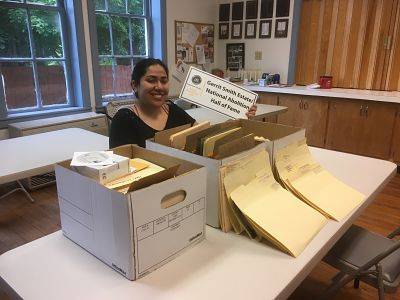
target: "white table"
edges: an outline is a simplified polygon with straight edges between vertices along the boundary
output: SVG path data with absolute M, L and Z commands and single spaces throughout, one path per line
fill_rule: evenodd
M 135 282 L 129 281 L 93 256 L 63 236 L 60 231 L 17 248 L 0 256 L 0 285 L 9 293 L 28 299 L 208 299 L 268 299 L 288 297 L 315 266 L 394 174 L 397 166 L 390 162 L 327 150 L 312 148 L 312 153 L 317 160 L 337 177 L 366 195 L 366 200 L 346 219 L 341 222 L 329 221 L 298 258 L 294 258 L 266 245 L 232 233 L 227 234 L 207 226 L 206 240 L 188 250 L 171 262 Z
M 212 125 L 219 123 L 224 122 L 230 119 L 226 116 L 207 108 L 193 108 L 185 111 L 199 123 L 206 121 L 210 121 Z M 284 106 L 279 106 L 263 104 L 257 104 L 257 108 L 256 115 L 251 119 L 258 120 L 262 120 L 267 117 L 273 116 L 287 111 L 288 108 Z
M 0 199 L 18 190 L 22 190 L 32 202 L 33 200 L 22 185 L 19 180 L 25 178 L 49 172 L 54 170 L 53 164 L 72 158 L 74 151 L 82 151 L 105 150 L 109 148 L 108 141 L 108 137 L 85 130 L 77 128 L 70 128 L 61 130 L 21 137 L 3 140 L 0 141 L 0 184 L 17 181 L 20 187 L 0 197 Z

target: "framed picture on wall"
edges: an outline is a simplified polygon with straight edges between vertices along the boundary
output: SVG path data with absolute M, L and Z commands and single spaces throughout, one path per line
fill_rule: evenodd
M 229 37 L 229 23 L 219 23 L 219 39 L 228 39 Z
M 277 0 L 276 7 L 276 18 L 287 17 L 289 17 L 290 9 L 290 0 Z
M 245 66 L 245 44 L 243 43 L 230 43 L 226 44 L 226 68 L 229 70 L 233 71 L 237 71 L 244 68 Z
M 244 3 L 242 2 L 235 2 L 233 3 L 232 4 L 232 20 L 243 20 L 244 7 Z
M 261 0 L 261 4 L 260 17 L 261 19 L 268 18 L 272 18 L 273 16 L 273 14 L 274 0 Z
M 233 22 L 232 24 L 231 35 L 231 39 L 241 39 L 242 37 L 242 22 Z
M 245 38 L 249 39 L 252 38 L 256 38 L 257 25 L 257 21 L 246 21 L 245 24 Z
M 258 15 L 258 1 L 256 0 L 252 0 L 250 1 L 246 1 L 246 19 L 257 19 Z
M 219 21 L 229 21 L 230 17 L 230 3 L 226 3 L 228 4 L 220 4 L 219 9 Z
M 288 34 L 288 27 L 289 19 L 276 19 L 275 28 L 275 38 L 287 38 Z
M 262 20 L 260 21 L 259 32 L 259 38 L 271 38 L 272 26 L 272 20 Z

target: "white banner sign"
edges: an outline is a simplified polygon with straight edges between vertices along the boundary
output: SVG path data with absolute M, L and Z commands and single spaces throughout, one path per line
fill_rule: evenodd
M 200 106 L 209 108 L 224 115 L 234 119 L 242 118 L 247 119 L 246 113 L 256 101 L 259 96 L 255 93 L 250 91 L 228 81 L 191 66 L 180 94 L 180 98 Z

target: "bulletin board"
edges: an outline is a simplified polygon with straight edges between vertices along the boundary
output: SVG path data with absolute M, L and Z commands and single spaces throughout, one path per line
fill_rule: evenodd
M 207 63 L 214 63 L 214 24 L 208 24 L 180 21 L 175 21 L 175 63 L 181 60 L 189 64 L 193 63 L 200 65 Z

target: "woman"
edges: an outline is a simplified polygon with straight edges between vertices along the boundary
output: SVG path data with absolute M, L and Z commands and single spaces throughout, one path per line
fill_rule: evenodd
M 160 59 L 148 58 L 140 61 L 136 64 L 132 72 L 131 81 L 131 85 L 136 96 L 137 100 L 131 107 L 119 109 L 112 120 L 110 132 L 110 137 L 109 144 L 111 148 L 126 144 L 136 144 L 144 148 L 146 139 L 154 137 L 155 133 L 159 131 L 187 124 L 193 125 L 196 121 L 182 109 L 170 101 L 166 101 L 169 91 L 168 68 Z M 248 116 L 254 116 L 256 109 L 255 105 L 248 111 Z

